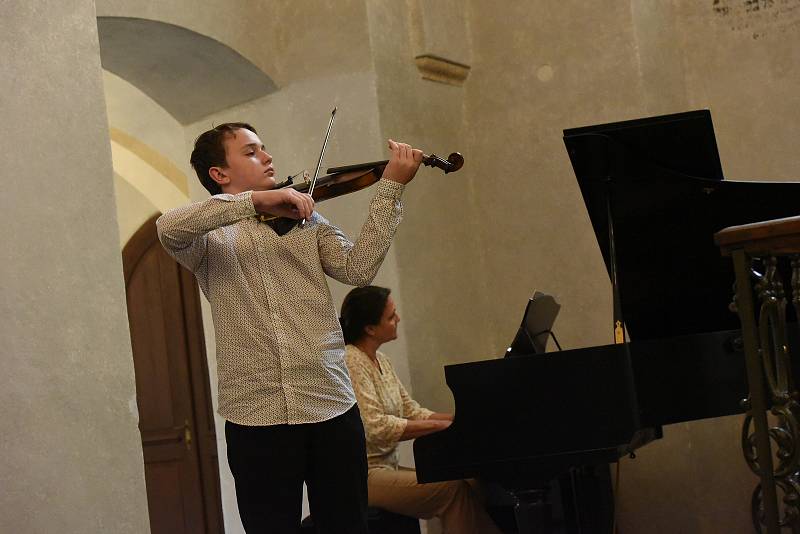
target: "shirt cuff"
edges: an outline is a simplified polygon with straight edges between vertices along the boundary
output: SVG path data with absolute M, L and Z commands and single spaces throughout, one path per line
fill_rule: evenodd
M 378 181 L 378 187 L 376 195 L 385 198 L 392 200 L 400 200 L 405 187 L 405 185 L 388 179 L 383 178 Z
M 405 431 L 408 424 L 408 420 L 404 418 L 398 418 L 394 417 L 395 421 L 393 423 L 392 428 L 387 437 L 387 441 L 391 444 L 395 444 L 399 442 L 402 435 Z
M 420 408 L 420 415 L 423 417 L 421 418 L 426 420 L 430 418 L 430 416 L 434 414 L 435 412 L 426 408 Z

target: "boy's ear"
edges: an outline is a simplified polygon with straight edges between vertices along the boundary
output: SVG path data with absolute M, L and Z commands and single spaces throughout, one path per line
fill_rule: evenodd
M 217 183 L 220 185 L 226 185 L 231 182 L 229 176 L 225 174 L 224 170 L 220 167 L 210 167 L 208 172 L 210 177 Z

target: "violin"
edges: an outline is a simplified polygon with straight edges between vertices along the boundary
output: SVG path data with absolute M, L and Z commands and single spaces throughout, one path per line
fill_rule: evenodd
M 291 176 L 285 181 L 279 184 L 275 188 L 291 187 L 302 193 L 310 194 L 316 203 L 361 190 L 377 182 L 381 177 L 389 160 L 380 161 L 330 168 L 326 169 L 328 174 L 319 177 L 320 169 L 337 110 L 334 106 L 324 139 L 322 148 L 313 178 L 308 181 L 308 173 L 304 172 Z M 445 160 L 433 154 L 429 155 L 423 154 L 422 165 L 439 168 L 446 173 L 455 172 L 462 168 L 464 160 L 460 153 L 454 152 Z M 281 236 L 297 223 L 297 220 L 275 216 L 259 215 L 257 219 L 271 225 Z M 294 183 L 294 178 L 300 175 L 304 175 L 304 182 Z M 307 221 L 303 220 L 299 222 L 301 228 Z
M 308 193 L 311 189 L 311 195 L 315 202 L 321 202 L 328 199 L 359 191 L 374 184 L 381 178 L 388 160 L 330 168 L 328 167 L 326 175 L 317 178 L 316 182 L 309 179 L 309 173 L 305 171 L 289 177 L 274 188 L 291 187 L 302 193 Z M 460 153 L 454 152 L 445 160 L 433 154 L 429 155 L 423 154 L 422 165 L 442 169 L 445 174 L 458 171 L 463 166 L 464 160 Z M 304 222 L 289 218 L 267 215 L 258 215 L 257 219 L 271 226 L 279 235 L 283 235 L 295 226 Z M 294 178 L 303 175 L 303 181 L 295 183 Z
M 388 160 L 329 168 L 326 175 L 317 178 L 316 183 L 311 195 L 316 203 L 332 198 L 359 191 L 374 184 L 381 178 Z M 422 165 L 442 169 L 445 174 L 457 171 L 462 168 L 464 161 L 463 156 L 457 152 L 453 152 L 445 160 L 433 154 L 429 155 L 423 154 Z M 311 187 L 312 182 L 304 180 L 298 183 L 293 183 L 296 175 L 279 184 L 275 188 L 291 187 L 302 193 L 307 193 Z

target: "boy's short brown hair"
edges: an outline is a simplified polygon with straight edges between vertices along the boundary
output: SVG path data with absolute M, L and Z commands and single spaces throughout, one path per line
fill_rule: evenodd
M 257 133 L 254 127 L 249 124 L 241 122 L 234 122 L 221 124 L 203 133 L 197 138 L 190 158 L 190 162 L 203 186 L 213 195 L 222 193 L 221 186 L 210 177 L 209 172 L 210 167 L 223 167 L 227 166 L 225 146 L 224 141 L 230 136 L 235 136 L 236 130 L 245 129 Z

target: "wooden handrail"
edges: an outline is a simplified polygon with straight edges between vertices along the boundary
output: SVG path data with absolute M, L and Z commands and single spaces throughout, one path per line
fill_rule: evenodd
M 747 254 L 751 256 L 800 254 L 800 216 L 786 218 L 728 227 L 716 233 L 714 237 L 715 242 L 720 248 L 723 255 L 729 256 L 733 250 L 743 249 Z

